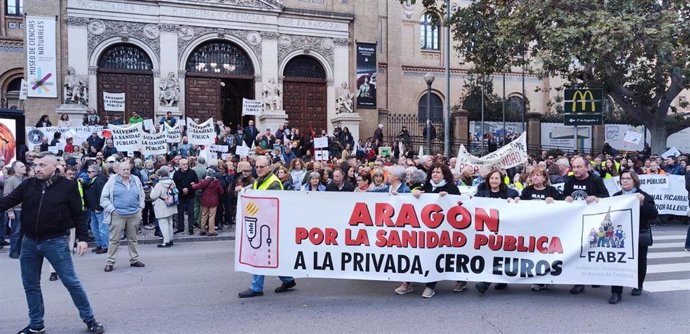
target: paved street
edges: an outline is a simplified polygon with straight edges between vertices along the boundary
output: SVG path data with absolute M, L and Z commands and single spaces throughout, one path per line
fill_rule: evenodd
M 317 279 L 298 279 L 297 290 L 278 296 L 271 291 L 280 283 L 276 278 L 267 278 L 266 296 L 242 300 L 237 298 L 237 293 L 247 288 L 250 280 L 250 274 L 233 271 L 234 241 L 180 242 L 170 249 L 160 249 L 151 244 L 141 245 L 140 254 L 147 267 L 141 269 L 128 267 L 126 248 L 120 248 L 119 261 L 111 273 L 103 272 L 105 256 L 90 253 L 76 260 L 77 271 L 87 290 L 98 320 L 105 325 L 108 333 L 417 333 L 529 333 L 546 331 L 552 333 L 598 333 L 611 331 L 617 333 L 686 333 L 690 325 L 690 253 L 684 252 L 682 246 L 687 226 L 672 225 L 655 227 L 655 245 L 650 252 L 650 265 L 646 293 L 639 297 L 631 297 L 627 288 L 621 304 L 608 306 L 609 288 L 589 289 L 583 295 L 573 296 L 568 293 L 569 286 L 560 286 L 551 291 L 533 292 L 526 286 L 512 285 L 504 292 L 490 291 L 482 298 L 473 289 L 457 294 L 450 292 L 452 282 L 440 282 L 436 296 L 429 300 L 420 298 L 422 287 L 418 285 L 415 294 L 397 296 L 392 292 L 398 282 L 382 282 Z M 9 259 L 6 248 L 0 252 L 0 333 L 12 333 L 27 325 L 26 305 L 21 285 L 18 261 Z M 48 282 L 47 267 L 42 279 L 46 310 L 47 333 L 82 333 L 84 329 L 65 289 L 57 282 Z

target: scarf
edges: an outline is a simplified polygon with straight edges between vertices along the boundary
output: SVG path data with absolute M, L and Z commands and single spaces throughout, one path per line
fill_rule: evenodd
M 445 179 L 442 179 L 440 182 L 436 183 L 432 180 L 430 180 L 430 184 L 432 188 L 432 192 L 434 192 L 436 188 L 439 188 L 445 186 L 447 183 Z
M 637 188 L 635 187 L 634 187 L 629 191 L 622 190 L 622 194 L 633 194 L 637 192 Z

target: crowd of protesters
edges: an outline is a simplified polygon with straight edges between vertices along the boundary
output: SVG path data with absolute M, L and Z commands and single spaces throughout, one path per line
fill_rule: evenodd
M 290 191 L 319 191 L 407 193 L 417 196 L 421 193 L 459 194 L 462 187 L 474 187 L 475 196 L 513 200 L 590 200 L 611 195 L 603 186 L 602 179 L 620 178 L 624 193 L 640 192 L 638 175 L 649 174 L 685 175 L 689 170 L 686 156 L 663 158 L 657 155 L 619 154 L 607 146 L 597 155 L 566 154 L 553 150 L 530 157 L 526 164 L 510 169 L 478 173 L 471 167 L 458 168 L 457 159 L 436 155 L 414 156 L 407 133 L 402 132 L 393 142 L 390 156 L 378 156 L 377 147 L 384 146 L 383 125 L 379 125 L 370 140 L 356 142 L 347 127 L 336 126 L 332 134 L 292 128 L 287 121 L 273 131 L 267 128 L 260 130 L 250 120 L 246 127 L 216 124 L 216 145 L 228 145 L 227 154 L 204 152 L 203 147 L 190 144 L 184 133 L 180 144 L 170 144 L 167 155 L 149 156 L 136 152 L 132 155 L 119 151 L 112 141 L 95 132 L 80 145 L 73 145 L 73 138 L 62 138 L 57 134 L 50 144 L 47 139 L 3 170 L 6 195 L 25 179 L 33 176 L 33 161 L 40 152 L 62 143 L 58 162 L 66 174 L 72 172 L 81 192 L 87 222 L 96 245 L 93 252 L 107 255 L 105 272 L 114 270 L 120 238 L 128 239 L 130 266 L 143 267 L 137 244 L 137 232 L 141 228 L 154 230 L 160 241 L 157 247 L 166 248 L 174 246 L 174 235 L 181 233 L 211 237 L 234 224 L 237 193 L 247 187 L 258 189 L 269 173 L 275 188 Z M 20 257 L 21 209 L 16 207 L 7 211 L 5 225 L 10 232 L 10 258 Z M 328 137 L 328 161 L 315 161 L 314 139 L 320 136 Z M 250 289 L 242 293 L 240 297 L 262 296 L 263 277 L 255 279 Z M 178 121 L 169 113 L 156 122 L 157 129 L 165 123 L 173 127 Z M 84 117 L 84 125 L 101 124 L 99 116 L 92 111 Z M 236 155 L 236 148 L 242 145 L 253 148 L 249 157 Z M 295 286 L 294 280 L 283 277 L 283 285 L 275 292 L 282 292 Z M 405 282 L 394 292 L 404 294 L 414 291 L 412 283 Z M 428 283 L 422 296 L 430 299 L 435 293 L 435 283 Z M 481 282 L 475 286 L 482 295 L 488 290 L 491 282 Z M 588 189 L 584 195 L 572 189 L 578 182 Z M 467 282 L 457 282 L 453 291 L 463 291 L 467 286 Z M 36 126 L 50 126 L 51 122 L 46 115 Z M 641 205 L 650 206 L 648 195 L 641 194 Z M 657 217 L 651 212 L 643 219 L 647 225 Z M 609 302 L 621 301 L 618 287 Z M 565 182 L 565 191 L 561 192 L 551 185 Z M 584 286 L 574 286 L 570 293 L 584 292 Z M 633 294 L 642 293 L 643 276 Z M 144 121 L 136 114 L 129 119 L 130 123 Z M 0 228 L 0 241 L 5 242 L 5 228 Z M 545 285 L 533 285 L 535 291 L 550 288 Z M 506 289 L 506 284 L 496 284 L 495 290 Z M 690 230 L 685 248 L 690 252 Z M 690 187 L 690 173 L 686 174 L 686 187 Z M 122 122 L 121 117 L 113 117 L 111 123 Z

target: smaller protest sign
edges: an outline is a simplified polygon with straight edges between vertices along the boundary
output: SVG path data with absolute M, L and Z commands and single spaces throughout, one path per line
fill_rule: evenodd
M 258 116 L 263 110 L 263 103 L 262 101 L 254 100 L 243 98 L 242 113 L 243 116 Z
M 327 148 L 328 146 L 328 138 L 324 136 L 325 137 L 314 138 L 314 147 L 317 148 Z
M 117 111 L 121 112 L 125 111 L 125 93 L 115 93 L 103 92 L 103 96 L 104 110 L 107 111 Z

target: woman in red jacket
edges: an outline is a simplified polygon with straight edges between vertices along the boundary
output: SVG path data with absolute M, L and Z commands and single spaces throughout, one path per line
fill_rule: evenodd
M 210 168 L 206 170 L 205 178 L 197 183 L 192 183 L 192 189 L 197 190 L 201 189 L 202 190 L 200 202 L 201 210 L 200 235 L 207 235 L 206 226 L 208 222 L 208 236 L 216 236 L 215 221 L 217 207 L 220 203 L 220 198 L 224 191 L 219 180 L 215 178 L 216 171 Z

